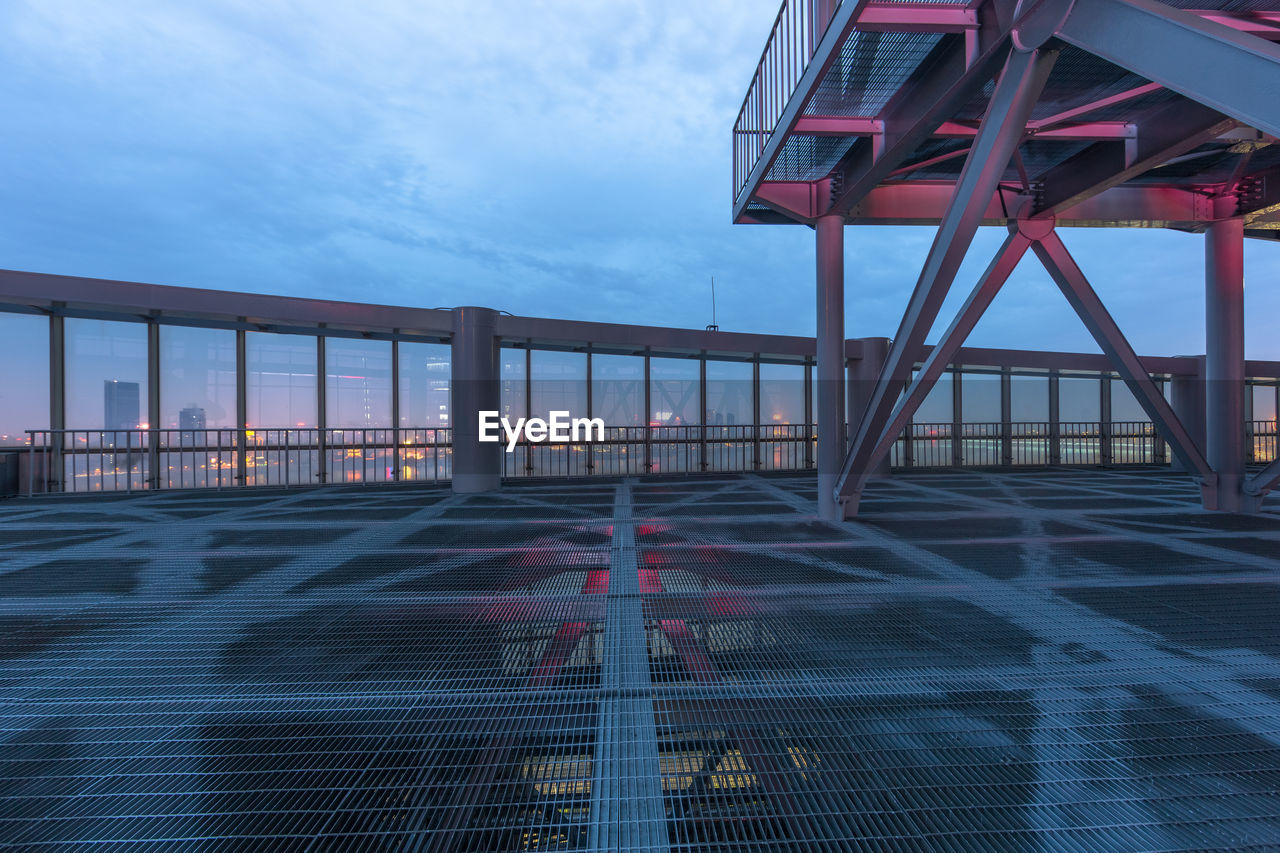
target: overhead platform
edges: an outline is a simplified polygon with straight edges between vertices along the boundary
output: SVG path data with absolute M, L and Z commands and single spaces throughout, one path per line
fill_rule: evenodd
M 1192 0 L 1171 4 L 1145 0 L 988 0 L 954 3 L 787 0 L 780 9 L 734 127 L 734 222 L 810 225 L 817 233 L 819 489 L 827 518 L 847 518 L 901 428 L 1028 249 L 1040 260 L 1144 407 L 1184 468 L 1194 474 L 1208 508 L 1248 512 L 1280 478 L 1278 470 L 1246 478 L 1237 461 L 1243 440 L 1243 238 L 1280 239 L 1280 0 Z M 1207 437 L 1202 447 L 1181 424 L 1193 412 L 1176 413 L 1156 388 L 1057 233 L 1057 226 L 1159 227 L 1206 233 Z M 843 226 L 850 224 L 936 225 L 938 233 L 858 425 L 843 423 L 843 366 L 838 348 L 823 341 L 843 333 Z M 1010 236 L 917 376 L 913 371 L 978 226 L 1008 225 Z

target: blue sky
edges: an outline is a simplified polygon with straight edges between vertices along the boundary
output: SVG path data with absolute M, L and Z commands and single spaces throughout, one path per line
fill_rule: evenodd
M 812 232 L 805 228 L 730 225 L 730 127 L 776 10 L 778 0 L 707 0 L 703 2 L 398 2 L 335 3 L 142 0 L 11 2 L 0 5 L 0 88 L 10 120 L 0 160 L 0 266 L 46 272 L 424 307 L 482 304 L 522 314 L 699 327 L 710 321 L 708 279 L 716 276 L 721 327 L 733 330 L 812 334 L 814 319 Z M 1169 232 L 1070 230 L 1063 236 L 1139 351 L 1156 355 L 1203 351 L 1202 238 Z M 930 229 L 863 227 L 847 231 L 847 330 L 851 336 L 892 335 L 930 241 Z M 974 345 L 1096 350 L 1044 273 L 1028 258 L 970 340 Z M 1279 311 L 1280 245 L 1250 243 L 1247 252 L 1248 355 L 1280 359 L 1280 344 L 1266 322 Z M 1003 235 L 983 231 L 956 288 L 966 290 Z

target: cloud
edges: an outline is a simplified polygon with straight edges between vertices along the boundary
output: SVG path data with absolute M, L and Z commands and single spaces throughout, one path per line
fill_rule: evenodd
M 806 334 L 814 325 L 812 232 L 800 227 L 732 226 L 729 221 L 729 130 L 776 11 L 776 0 L 710 0 L 706 2 L 561 2 L 429 4 L 389 0 L 361 4 L 64 0 L 58 3 L 14 2 L 0 10 L 0 94 L 22 125 L 0 143 L 0 266 L 214 288 L 429 306 L 479 302 L 523 314 L 699 327 L 710 321 L 709 277 L 716 276 L 720 326 L 738 330 Z M 1200 240 L 1186 235 L 1072 231 L 1067 240 L 1138 346 L 1148 352 L 1190 351 L 1202 345 L 1197 311 Z M 852 335 L 892 335 L 933 235 L 921 228 L 851 228 L 847 237 L 848 327 Z M 1067 348 L 1087 345 L 1043 274 L 1021 268 L 974 340 L 983 344 Z M 981 236 L 956 286 L 966 292 L 1001 235 Z M 1250 275 L 1275 280 L 1280 256 L 1270 245 L 1249 251 Z M 1275 312 L 1274 289 L 1250 289 L 1251 310 Z M 1249 345 L 1252 355 L 1280 355 L 1260 331 Z

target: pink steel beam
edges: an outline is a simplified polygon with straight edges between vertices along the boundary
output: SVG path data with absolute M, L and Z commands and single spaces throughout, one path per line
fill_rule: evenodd
M 1154 0 L 1074 0 L 1055 34 L 1058 38 L 1259 130 L 1280 136 L 1280 102 L 1274 94 L 1280 90 L 1280 47 L 1258 37 Z
M 845 511 L 851 512 L 855 509 L 865 482 L 886 456 L 947 365 L 953 362 L 963 343 L 1033 242 L 1019 227 L 1011 232 L 947 330 L 930 352 L 919 372 L 895 407 L 886 425 L 877 433 L 869 432 L 863 444 L 855 444 L 850 452 L 854 481 L 851 487 L 841 490 L 850 497 Z
M 1112 361 L 1136 399 L 1186 468 L 1200 476 L 1207 485 L 1217 479 L 1200 449 L 1144 368 L 1140 360 L 1056 233 L 1051 230 L 1033 244 L 1033 249 L 1052 278 L 1099 345 Z
M 885 123 L 877 117 L 810 115 L 799 118 L 793 129 L 794 135 L 851 137 L 876 135 L 884 132 Z M 1066 124 L 1066 120 L 1055 122 L 1055 126 L 1029 122 L 1027 128 L 1029 136 L 1070 140 L 1103 140 L 1131 138 L 1134 134 L 1133 125 L 1122 121 L 1103 121 Z M 930 136 L 945 138 L 971 138 L 977 135 L 977 125 L 944 120 Z M 1089 104 L 1090 109 L 1099 108 Z
M 847 457 L 838 480 L 837 499 L 842 501 L 851 495 L 856 481 L 850 475 L 863 473 L 867 452 L 890 418 L 899 393 L 910 378 L 911 371 L 983 217 L 986 208 L 1021 137 L 1026 120 L 1039 97 L 1058 54 L 1056 50 L 1035 50 L 1027 52 L 1014 51 L 1009 55 L 978 134 L 955 189 L 954 197 L 941 223 L 859 428 L 852 446 L 866 449 Z
M 1163 87 L 1155 83 L 1148 83 L 1111 96 L 1099 99 L 1045 118 L 1028 122 L 1028 128 L 1040 131 L 1078 118 L 1103 108 L 1126 102 L 1150 93 L 1161 90 Z

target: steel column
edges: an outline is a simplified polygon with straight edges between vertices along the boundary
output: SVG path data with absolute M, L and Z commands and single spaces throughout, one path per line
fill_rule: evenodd
M 835 489 L 846 450 L 844 414 L 845 398 L 844 375 L 844 218 L 838 214 L 819 218 L 816 224 L 817 342 L 817 377 L 815 385 L 817 442 L 818 513 L 824 520 L 835 521 L 843 519 L 843 509 L 835 498 Z M 755 383 L 758 387 L 758 362 Z
M 456 493 L 484 492 L 500 488 L 503 448 L 501 443 L 480 443 L 479 438 L 479 411 L 501 411 L 501 391 L 499 341 L 495 332 L 498 312 L 487 308 L 467 306 L 453 309 L 453 333 L 451 343 L 450 411 L 453 437 L 452 453 L 453 465 L 452 490 Z
M 1233 512 L 1253 510 L 1255 501 L 1246 501 L 1242 489 L 1244 470 L 1244 390 L 1243 219 L 1231 218 L 1212 223 L 1205 232 L 1206 351 L 1206 432 L 1205 453 L 1208 463 L 1218 475 L 1216 495 L 1206 495 L 1206 507 Z

